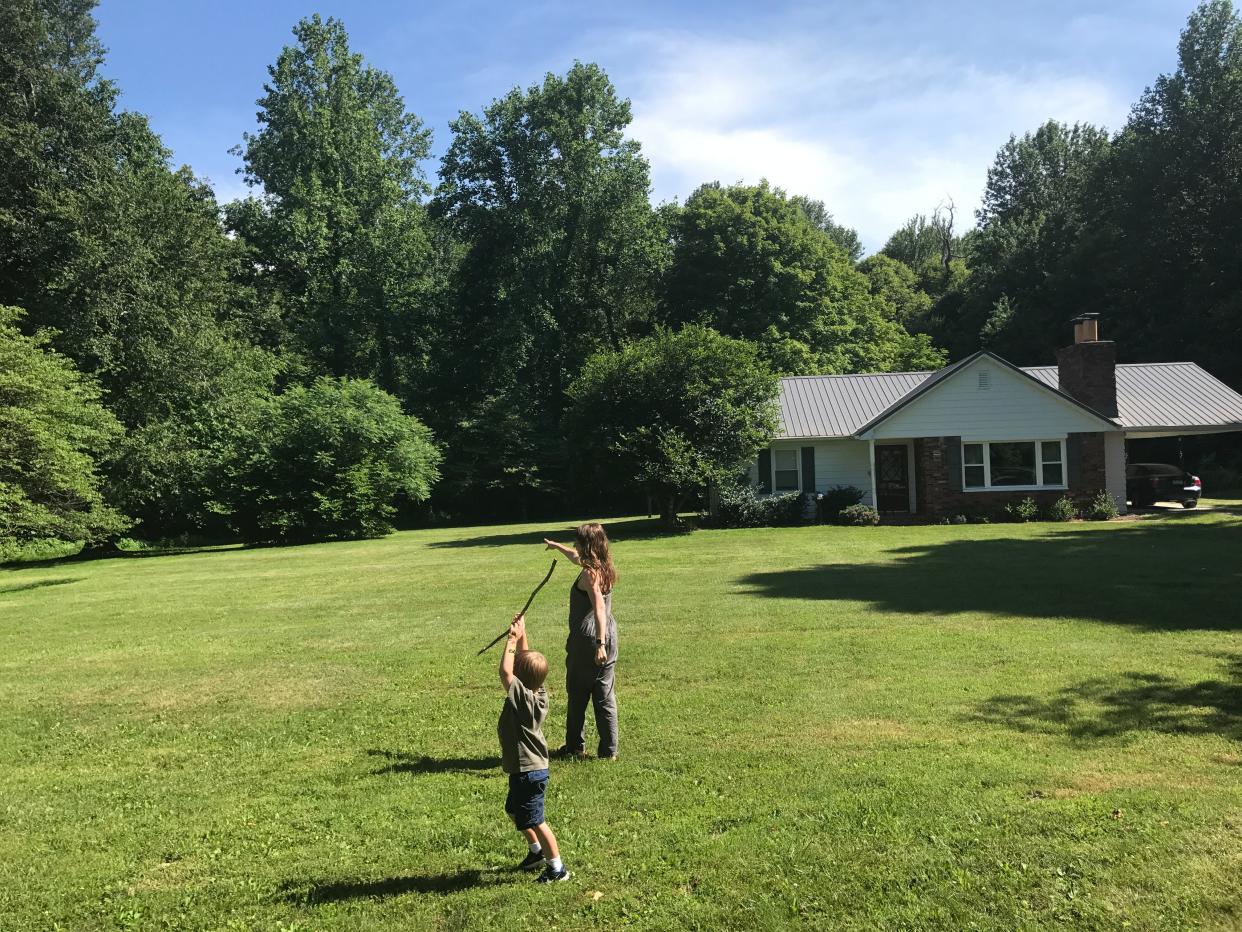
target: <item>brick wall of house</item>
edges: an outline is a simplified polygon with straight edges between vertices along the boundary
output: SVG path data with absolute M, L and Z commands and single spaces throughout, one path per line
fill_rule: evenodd
M 920 512 L 930 517 L 950 517 L 954 515 L 1004 517 L 1005 506 L 1030 496 L 1043 509 L 1066 493 L 1060 490 L 1018 491 L 959 491 L 951 488 L 948 443 L 959 441 L 941 437 L 915 440 L 916 484 Z M 1076 442 L 1080 461 L 1076 477 L 1071 474 L 1069 494 L 1078 502 L 1084 503 L 1097 491 L 1106 488 L 1104 433 L 1069 434 L 1068 446 Z

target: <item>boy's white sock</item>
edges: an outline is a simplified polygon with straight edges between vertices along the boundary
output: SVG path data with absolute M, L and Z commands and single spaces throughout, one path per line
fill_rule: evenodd
M 562 860 L 558 857 L 554 858 L 548 859 L 547 864 L 549 869 L 554 873 L 559 873 L 563 868 Z
M 541 852 L 541 844 L 537 841 L 528 844 L 529 852 L 532 854 L 537 854 Z

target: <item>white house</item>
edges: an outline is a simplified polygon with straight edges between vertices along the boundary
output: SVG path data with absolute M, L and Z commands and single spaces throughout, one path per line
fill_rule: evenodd
M 1193 363 L 1116 364 L 1115 344 L 1099 339 L 1095 314 L 1075 319 L 1075 343 L 1058 351 L 1058 366 L 1019 368 L 985 350 L 938 371 L 784 378 L 781 382 L 779 435 L 751 467 L 751 480 L 767 492 L 824 492 L 837 485 L 855 486 L 880 512 L 935 516 L 997 512 L 1010 502 L 1030 496 L 1043 506 L 1066 493 L 1079 500 L 1105 489 L 1125 509 L 1125 440 L 1134 438 L 1242 430 L 1242 397 Z

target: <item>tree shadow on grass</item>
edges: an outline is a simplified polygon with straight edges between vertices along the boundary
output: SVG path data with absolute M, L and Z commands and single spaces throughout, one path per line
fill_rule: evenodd
M 63 577 L 7 586 L 0 586 L 0 595 L 10 594 L 34 590 L 42 588 L 71 584 L 80 581 L 84 577 Z
M 1215 734 L 1233 740 L 1242 740 L 1242 654 L 1226 655 L 1227 669 L 1225 677 L 1185 684 L 1160 674 L 1128 673 L 1112 679 L 1094 678 L 1060 690 L 1050 697 L 998 695 L 981 704 L 968 720 L 1001 725 L 1018 731 L 1062 735 L 1082 741 L 1120 737 L 1136 731 L 1191 735 Z
M 287 882 L 283 885 L 282 896 L 286 901 L 302 905 L 320 905 L 365 898 L 380 899 L 414 893 L 421 894 L 444 895 L 476 887 L 508 883 L 508 878 L 500 873 L 470 869 L 451 873 L 399 876 L 370 880 L 332 880 L 304 882 Z
M 432 542 L 429 546 L 433 548 L 456 548 L 495 547 L 515 545 L 539 545 L 546 538 L 557 540 L 571 546 L 576 525 L 556 525 L 546 530 L 478 535 L 473 537 Z M 668 530 L 656 519 L 641 518 L 602 522 L 612 543 L 675 537 L 691 532 L 693 528 L 685 525 L 676 530 Z
M 376 775 L 395 773 L 423 774 L 481 772 L 492 771 L 500 767 L 500 758 L 496 756 L 440 758 L 381 749 L 370 749 L 366 752 L 369 756 L 382 758 L 390 763 L 374 771 Z
M 1151 630 L 1239 630 L 1242 622 L 1242 521 L 1213 523 L 1173 522 L 1134 522 L 1124 525 L 1082 525 L 1018 537 L 962 538 L 889 550 L 892 560 L 880 563 L 838 563 L 751 574 L 737 581 L 751 594 L 787 599 L 867 602 L 874 610 L 911 615 L 947 615 L 971 611 L 1030 618 L 1081 618 Z

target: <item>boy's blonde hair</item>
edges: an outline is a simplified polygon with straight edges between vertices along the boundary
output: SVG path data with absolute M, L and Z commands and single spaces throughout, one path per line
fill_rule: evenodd
M 547 676 L 549 668 L 548 661 L 541 653 L 531 650 L 518 652 L 514 660 L 513 674 L 529 689 L 536 690 L 542 686 Z

